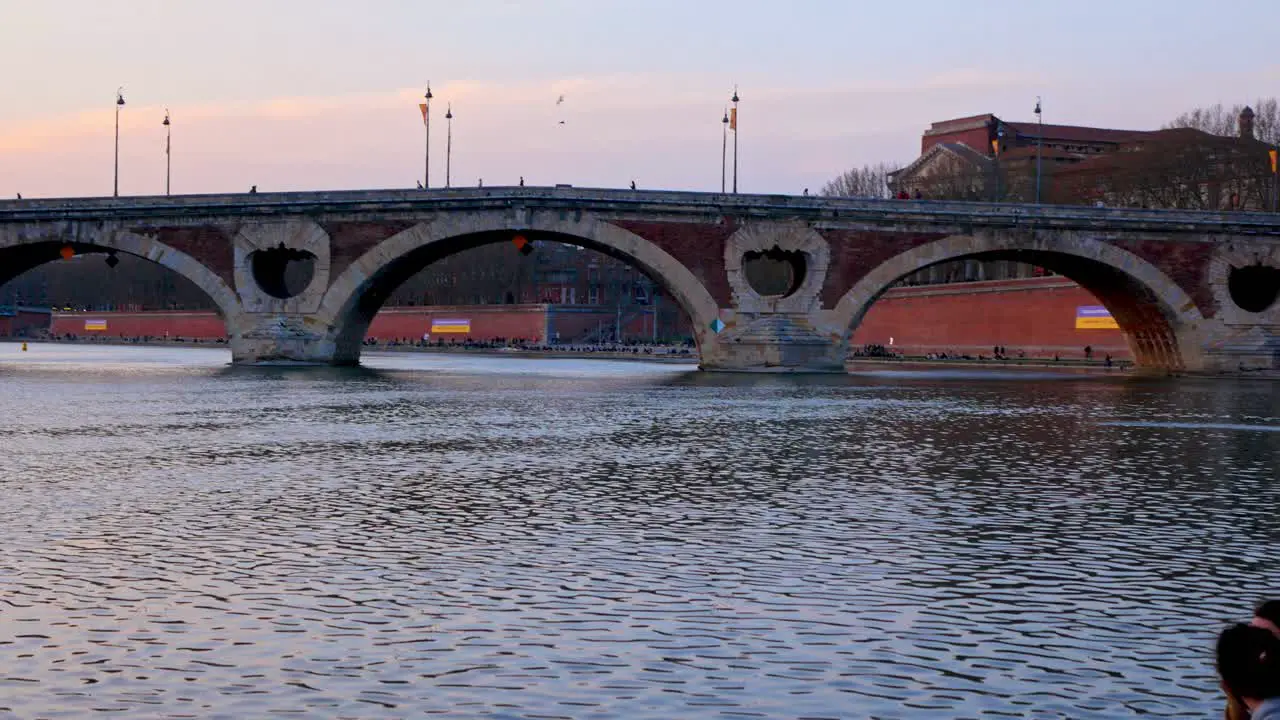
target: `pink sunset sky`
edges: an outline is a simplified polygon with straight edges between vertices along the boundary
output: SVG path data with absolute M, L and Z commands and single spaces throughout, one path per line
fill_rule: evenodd
M 121 195 L 164 192 L 164 111 L 173 117 L 173 192 L 193 193 L 413 186 L 422 177 L 424 130 L 418 107 L 427 80 L 432 83 L 432 186 L 445 182 L 445 106 L 453 107 L 452 184 L 543 184 L 719 190 L 722 112 L 736 82 L 741 93 L 740 188 L 745 192 L 801 193 L 858 164 L 883 161 L 904 164 L 918 153 L 920 132 L 935 120 L 987 112 L 1030 121 L 1037 94 L 1044 97 L 1045 122 L 1139 128 L 1157 127 L 1187 108 L 1280 94 L 1280 55 L 1240 35 L 1242 27 L 1280 27 L 1280 2 L 1243 0 L 1226 9 L 1172 0 L 950 3 L 774 2 L 561 0 L 437 2 L 286 0 L 204 3 L 151 0 L 0 0 L 0 58 L 8 72 L 0 123 L 0 198 L 111 194 L 115 89 L 124 85 L 120 146 Z

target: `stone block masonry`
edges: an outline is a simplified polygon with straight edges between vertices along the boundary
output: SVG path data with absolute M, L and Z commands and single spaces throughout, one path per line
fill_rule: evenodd
M 208 293 L 224 319 L 235 363 L 283 362 L 358 363 L 361 343 L 394 287 L 433 260 L 480 244 L 526 239 L 565 242 L 602 251 L 630 263 L 654 279 L 690 319 L 704 369 L 762 372 L 841 372 L 853 331 L 898 279 L 936 263 L 966 258 L 1019 261 L 1039 265 L 1071 279 L 1106 306 L 1125 332 L 1135 363 L 1158 371 L 1280 371 L 1280 214 L 1197 212 L 1006 204 L 868 200 L 565 188 L 520 187 L 418 191 L 365 191 L 173 197 L 0 201 L 0 281 L 58 256 L 68 246 L 74 253 L 119 252 L 146 258 L 180 273 Z M 787 282 L 766 288 L 752 279 L 771 274 Z

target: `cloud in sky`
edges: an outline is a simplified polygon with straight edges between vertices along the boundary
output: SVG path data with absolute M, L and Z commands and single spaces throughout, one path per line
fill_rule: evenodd
M 267 188 L 411 187 L 421 171 L 421 127 L 416 107 L 424 80 L 433 79 L 438 109 L 433 134 L 433 180 L 443 179 L 443 104 L 452 100 L 456 117 L 454 165 L 459 182 L 513 182 L 521 175 L 534 182 L 710 189 L 719 187 L 720 116 L 734 82 L 742 85 L 741 187 L 757 192 L 799 192 L 866 161 L 908 162 L 918 151 L 920 132 L 936 120 L 988 112 L 1013 119 L 1030 119 L 1035 96 L 1043 96 L 1046 122 L 1154 128 L 1187 108 L 1274 94 L 1280 69 L 1270 47 L 1241 28 L 1280 26 L 1280 4 L 1272 0 L 1236 0 L 1228 14 L 1213 4 L 1175 0 L 1075 0 L 1070 3 L 988 0 L 980 7 L 939 0 L 903 4 L 808 0 L 794 7 L 758 0 L 542 0 L 538 2 L 382 0 L 370 6 L 338 0 L 221 0 L 217 3 L 130 0 L 127 8 L 97 0 L 9 1 L 0 18 L 0 63 L 11 69 L 0 111 L 0 197 L 19 191 L 31 196 L 103 193 L 110 188 L 114 88 L 126 84 L 120 184 L 127 193 L 155 192 L 163 187 L 162 102 L 174 111 L 174 188 L 184 192 Z

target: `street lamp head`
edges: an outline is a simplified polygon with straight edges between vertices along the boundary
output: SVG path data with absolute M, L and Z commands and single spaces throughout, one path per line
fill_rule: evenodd
M 169 110 L 166 108 L 164 117 L 162 125 L 166 127 L 171 126 Z
M 729 117 L 728 116 L 727 109 L 724 113 L 722 120 L 722 124 L 728 125 L 729 121 Z
M 1041 99 L 1038 95 L 1037 97 L 1034 112 L 1038 117 L 1041 115 Z
M 117 91 L 117 95 L 116 102 L 117 106 L 121 106 L 125 105 L 125 101 L 122 94 L 122 86 Z
M 428 82 L 426 89 L 424 97 L 428 101 L 432 99 L 433 95 L 431 91 L 429 83 Z
M 735 104 L 739 102 L 739 98 L 738 93 L 736 85 L 734 91 L 731 101 Z
M 448 106 L 447 104 L 447 109 L 445 118 L 448 120 L 452 119 L 453 116 L 451 110 L 451 104 L 449 104 Z

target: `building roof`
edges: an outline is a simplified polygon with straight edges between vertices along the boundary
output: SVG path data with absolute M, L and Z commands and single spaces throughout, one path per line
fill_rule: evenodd
M 891 185 L 903 178 L 909 178 L 919 171 L 940 154 L 950 154 L 976 167 L 984 167 L 990 164 L 991 159 L 982 153 L 962 143 L 954 143 L 945 142 L 936 144 L 906 166 L 889 174 Z
M 984 155 L 990 154 L 986 141 L 977 146 L 973 133 L 977 131 L 988 138 L 995 139 L 997 127 L 1003 131 L 1007 140 L 1013 140 L 1012 145 L 1019 145 L 1042 139 L 1050 144 L 1091 146 L 1095 149 L 1113 149 L 1120 145 L 1137 141 L 1149 135 L 1151 131 L 1091 127 L 1018 121 L 1005 121 L 989 113 L 934 122 L 923 134 L 923 146 L 930 147 L 939 144 L 965 143 Z M 1013 138 L 1006 137 L 1012 132 Z
M 977 164 L 989 162 L 989 157 L 985 154 L 963 143 L 947 143 L 938 143 L 935 147 L 954 153 L 964 159 Z
M 1098 128 L 1079 126 L 1046 124 L 1042 126 L 1036 122 L 1004 122 L 1005 127 L 1011 128 L 1020 135 L 1027 137 L 1070 142 L 1117 144 L 1137 140 L 1150 134 L 1150 131 Z
M 1266 153 L 1272 146 L 1258 139 L 1216 135 L 1194 128 L 1176 127 L 1142 133 L 1140 137 L 1124 144 L 1120 152 L 1093 156 L 1063 172 L 1085 174 L 1120 169 L 1143 167 L 1159 167 L 1162 163 L 1175 162 L 1173 153 L 1183 149 L 1192 149 L 1212 153 L 1225 153 L 1218 157 L 1254 158 L 1261 167 L 1266 161 Z
M 983 114 L 935 122 L 925 131 L 924 136 L 929 136 L 952 133 L 970 129 L 978 128 L 988 125 L 997 119 L 993 114 Z

